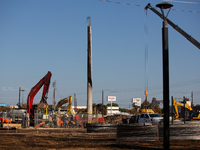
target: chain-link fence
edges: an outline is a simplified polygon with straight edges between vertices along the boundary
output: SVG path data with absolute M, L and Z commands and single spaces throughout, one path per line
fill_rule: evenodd
M 35 111 L 34 118 L 34 126 L 37 127 L 49 127 L 58 128 L 62 127 L 75 128 L 82 128 L 86 127 L 86 124 L 89 123 L 105 123 L 104 117 L 101 116 L 103 115 L 97 114 L 89 114 L 91 115 L 85 114 L 69 114 L 65 113 L 65 114 L 54 113 L 42 114 Z
M 0 115 L 0 126 L 2 127 L 6 127 L 8 128 L 13 127 L 17 128 L 18 127 L 27 128 L 29 125 L 29 117 L 27 111 L 22 109 L 18 110 L 19 109 L 12 109 L 12 110 L 4 112 L 1 112 Z
M 35 110 L 34 115 L 34 119 L 32 120 L 29 119 L 29 116 L 26 110 L 20 109 L 13 109 L 8 112 L 2 112 L 0 117 L 0 126 L 5 123 L 7 123 L 6 119 L 9 121 L 7 122 L 14 125 L 18 125 L 18 127 L 26 128 L 32 126 L 36 128 L 38 127 L 42 127 L 49 128 L 49 127 L 56 128 L 61 128 L 65 127 L 72 128 L 85 128 L 87 123 L 94 123 L 101 124 L 105 123 L 104 116 L 103 118 L 101 114 L 77 114 L 59 113 L 55 113 L 51 112 L 45 113 L 38 112 L 38 110 Z

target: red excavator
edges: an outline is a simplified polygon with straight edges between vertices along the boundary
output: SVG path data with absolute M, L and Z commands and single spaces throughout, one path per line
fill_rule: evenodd
M 42 86 L 44 85 L 43 90 L 42 97 L 40 103 L 40 104 L 42 103 L 47 104 L 47 97 L 49 89 L 50 81 L 52 74 L 49 70 L 48 73 L 33 87 L 29 93 L 27 100 L 27 108 L 29 115 L 30 119 L 33 119 L 34 117 L 34 109 L 32 105 L 33 104 L 33 100 L 35 96 Z

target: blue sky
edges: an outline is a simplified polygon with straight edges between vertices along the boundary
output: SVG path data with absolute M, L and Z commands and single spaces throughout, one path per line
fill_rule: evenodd
M 53 104 L 53 88 L 52 84 L 56 79 L 56 102 L 65 97 L 76 94 L 79 106 L 87 105 L 87 29 L 88 23 L 85 18 L 91 16 L 92 34 L 93 99 L 93 103 L 101 103 L 102 97 L 102 90 L 104 90 L 104 100 L 106 105 L 107 96 L 115 96 L 120 107 L 128 109 L 132 98 L 141 98 L 143 102 L 145 98 L 144 90 L 149 89 L 148 100 L 151 101 L 153 96 L 162 101 L 162 20 L 154 13 L 151 10 L 145 11 L 144 8 L 150 2 L 152 6 L 165 1 L 159 0 L 114 0 L 110 1 L 92 0 L 36 0 L 32 1 L 22 0 L 2 0 L 0 3 L 0 49 L 1 53 L 0 58 L 0 102 L 12 105 L 17 105 L 19 98 L 19 87 L 25 90 L 23 93 L 23 102 L 26 103 L 27 96 L 30 91 L 48 71 L 52 72 L 51 84 L 48 96 L 48 103 Z M 200 50 L 186 39 L 169 25 L 169 65 L 170 87 L 170 95 L 180 100 L 185 96 L 190 99 L 193 90 L 195 104 L 200 104 Z M 198 41 L 200 41 L 200 0 L 186 1 L 173 1 L 167 1 L 174 5 L 173 10 L 170 11 L 168 18 L 180 27 Z M 42 94 L 40 89 L 34 100 L 34 103 L 39 102 Z M 148 60 L 145 67 L 145 47 L 148 47 Z M 193 12 L 187 12 L 186 10 L 195 11 Z M 136 6 L 127 4 L 138 4 Z

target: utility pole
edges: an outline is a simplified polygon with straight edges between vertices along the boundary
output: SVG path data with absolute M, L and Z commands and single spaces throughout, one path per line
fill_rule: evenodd
M 163 144 L 164 150 L 169 150 L 170 144 L 169 135 L 170 137 L 169 119 L 169 64 L 168 47 L 168 32 L 167 21 L 167 17 L 171 8 L 173 5 L 169 3 L 163 2 L 164 3 L 157 4 L 156 7 L 160 8 L 162 12 L 162 14 L 164 18 L 162 32 L 162 42 L 163 50 L 162 48 L 163 60 L 163 96 L 164 108 L 163 106 L 164 112 L 164 118 L 163 137 L 164 135 Z M 169 9 L 169 10 L 166 16 L 164 16 L 164 9 Z
M 87 107 L 88 119 L 88 123 L 90 123 L 92 118 L 92 46 L 91 31 L 91 17 L 87 17 L 88 25 L 87 29 L 88 39 L 87 57 Z
M 77 100 L 75 92 L 74 94 L 74 109 L 76 113 L 77 111 Z
M 104 110 L 104 91 L 102 89 L 102 116 L 103 118 Z
M 173 96 L 171 96 L 171 111 L 172 123 L 173 125 L 173 112 L 174 108 L 173 103 Z
M 22 91 L 22 106 L 23 104 L 23 99 L 24 95 L 23 92 L 26 90 L 20 90 Z
M 21 93 L 21 87 L 19 87 L 19 102 L 18 106 L 20 109 L 20 105 Z
M 191 91 L 191 107 L 193 107 L 194 106 L 193 101 L 193 91 Z
M 185 123 L 185 105 L 186 101 L 185 100 L 185 96 L 183 96 L 184 108 L 184 116 L 183 114 L 184 118 L 184 125 Z
M 53 92 L 53 102 L 54 112 L 55 110 L 55 104 L 56 104 L 55 100 L 55 96 L 56 84 L 56 79 L 53 83 L 53 89 L 54 87 Z

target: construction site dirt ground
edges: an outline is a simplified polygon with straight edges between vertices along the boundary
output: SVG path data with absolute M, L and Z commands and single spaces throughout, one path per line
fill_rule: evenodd
M 128 141 L 124 142 L 116 140 L 116 133 L 87 133 L 87 129 L 75 128 L 65 128 L 53 129 L 47 128 L 45 129 L 29 129 L 7 130 L 0 130 L 0 150 L 27 150 L 25 149 L 33 150 L 63 150 L 68 149 L 66 150 L 85 149 L 98 149 L 96 150 L 103 149 L 111 150 L 130 149 L 140 149 L 151 150 L 155 149 L 160 150 L 158 149 L 163 149 L 163 141 Z M 200 141 L 170 141 L 170 149 L 176 149 L 174 150 L 183 149 L 190 149 L 195 150 L 200 149 Z

